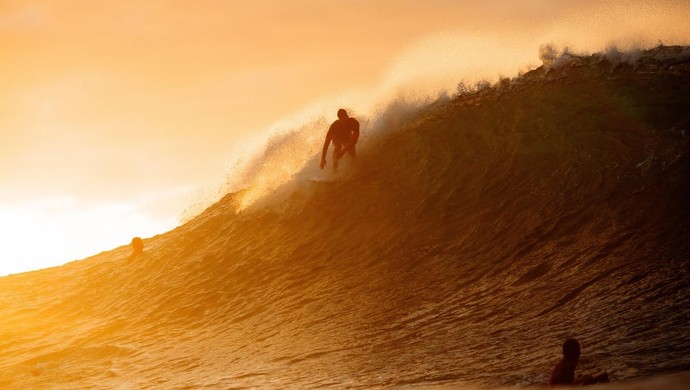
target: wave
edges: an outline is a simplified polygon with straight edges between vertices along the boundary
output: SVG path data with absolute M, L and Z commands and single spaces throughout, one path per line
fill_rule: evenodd
M 273 140 L 249 168 L 241 183 L 246 187 L 229 194 L 189 222 L 171 232 L 144 240 L 145 254 L 128 261 L 129 248 L 123 247 L 64 266 L 0 278 L 0 362 L 4 387 L 327 388 L 363 388 L 397 386 L 497 386 L 542 384 L 559 357 L 562 340 L 576 336 L 584 346 L 579 372 L 606 369 L 615 381 L 688 371 L 690 340 L 687 335 L 690 244 L 690 158 L 689 152 L 690 64 L 687 47 L 659 47 L 625 63 L 601 55 L 574 56 L 516 77 L 422 105 L 397 102 L 375 119 L 366 120 L 358 156 L 330 183 L 309 181 L 320 173 L 314 157 L 322 138 L 303 136 L 325 126 L 319 120 Z

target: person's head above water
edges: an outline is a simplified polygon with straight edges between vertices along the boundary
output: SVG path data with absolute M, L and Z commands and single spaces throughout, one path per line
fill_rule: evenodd
M 348 118 L 348 115 L 346 110 L 341 108 L 341 109 L 338 110 L 337 115 L 339 119 L 344 119 Z
M 139 254 L 143 252 L 144 247 L 143 240 L 139 237 L 134 237 L 131 242 L 131 246 L 133 251 L 132 254 L 133 255 Z
M 579 342 L 575 339 L 572 338 L 565 341 L 563 345 L 563 355 L 566 359 L 573 360 L 577 360 L 580 356 L 581 352 Z

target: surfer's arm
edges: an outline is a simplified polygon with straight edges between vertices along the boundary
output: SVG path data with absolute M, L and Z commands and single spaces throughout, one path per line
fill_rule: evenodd
M 323 169 L 326 165 L 326 157 L 328 148 L 330 143 L 332 139 L 332 132 L 329 128 L 323 147 L 320 165 L 321 169 Z
M 360 133 L 359 126 L 360 128 L 359 123 L 356 119 L 352 118 L 353 124 L 352 128 L 351 137 L 353 148 L 356 143 L 357 143 Z

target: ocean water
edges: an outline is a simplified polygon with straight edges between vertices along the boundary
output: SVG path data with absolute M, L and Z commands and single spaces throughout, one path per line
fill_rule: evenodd
M 392 109 L 380 115 L 381 132 L 363 135 L 357 160 L 351 161 L 329 182 L 314 182 L 297 175 L 289 184 L 256 202 L 250 188 L 229 194 L 188 223 L 170 232 L 144 240 L 146 253 L 130 261 L 127 245 L 63 266 L 0 278 L 0 387 L 15 389 L 176 389 L 507 388 L 542 386 L 560 357 L 562 341 L 575 336 L 583 347 L 577 373 L 609 372 L 611 389 L 690 388 L 690 57 L 684 48 L 658 48 L 632 63 L 614 63 L 600 57 L 574 57 L 559 68 L 542 68 L 492 87 L 435 102 L 405 116 Z

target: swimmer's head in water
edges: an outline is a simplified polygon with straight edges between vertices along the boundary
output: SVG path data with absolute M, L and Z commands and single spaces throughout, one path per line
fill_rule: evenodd
M 564 357 L 571 360 L 575 360 L 579 358 L 581 352 L 579 342 L 575 339 L 572 338 L 565 341 L 563 345 L 563 353 Z
M 348 118 L 348 115 L 346 110 L 341 108 L 341 109 L 338 110 L 337 115 L 339 119 L 344 119 Z
M 134 253 L 139 253 L 143 252 L 143 240 L 139 237 L 134 237 L 131 242 L 131 244 Z

